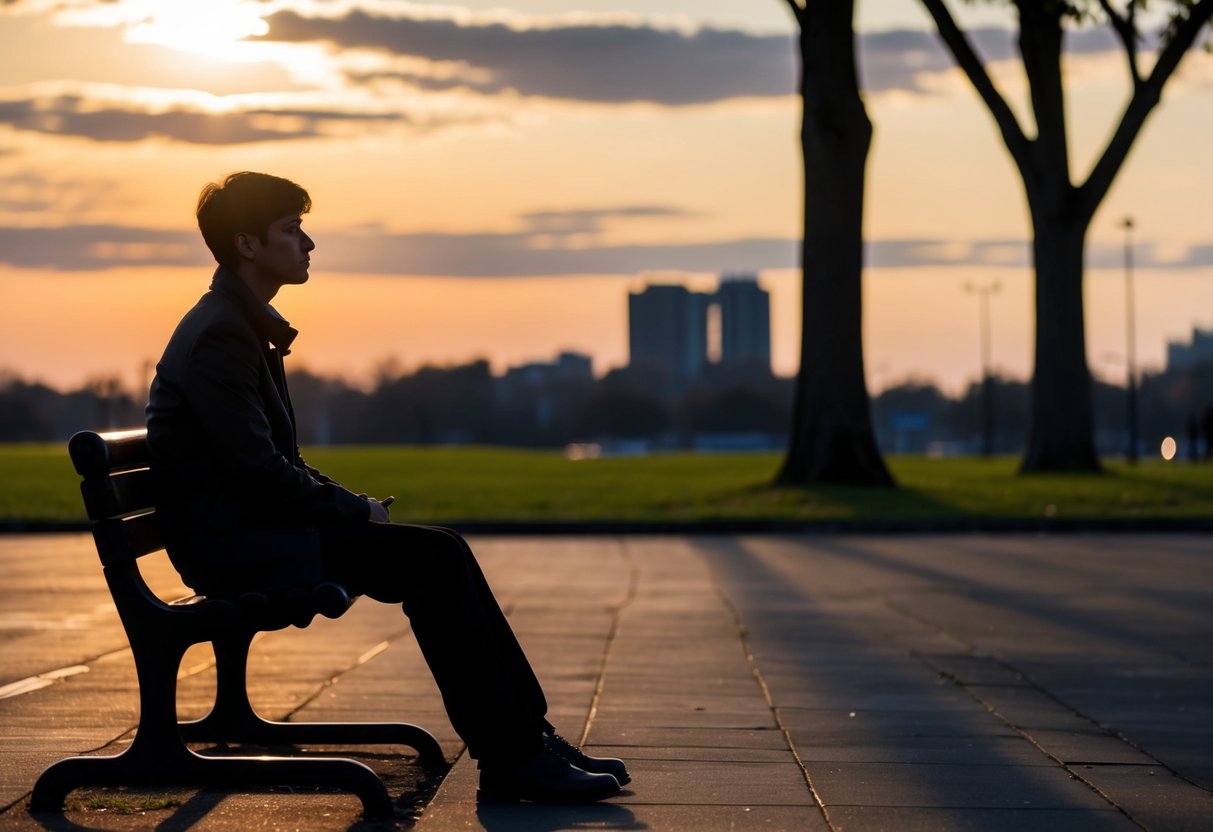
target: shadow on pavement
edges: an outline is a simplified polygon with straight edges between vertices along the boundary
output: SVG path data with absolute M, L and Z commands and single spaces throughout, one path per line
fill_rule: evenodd
M 1084 788 L 1052 777 L 1053 762 L 976 703 L 964 696 L 902 644 L 894 621 L 882 614 L 881 588 L 851 580 L 832 587 L 802 559 L 793 567 L 767 559 L 736 538 L 697 538 L 695 542 L 722 589 L 736 606 L 758 669 L 766 677 L 778 712 L 798 746 L 828 814 L 838 822 L 873 823 L 886 812 L 951 806 L 989 829 L 1021 828 L 1027 816 L 1014 810 L 1049 809 L 1063 813 L 1069 828 L 1100 828 L 1112 808 Z M 865 554 L 827 537 L 813 540 L 813 566 L 829 570 L 833 557 L 853 563 Z
M 292 750 L 292 756 L 339 756 L 354 759 L 373 767 L 394 799 L 394 816 L 386 819 L 363 819 L 359 800 L 348 792 L 308 787 L 284 787 L 263 791 L 235 792 L 176 788 L 164 789 L 78 789 L 67 796 L 65 811 L 32 813 L 28 808 L 28 800 L 0 815 L 0 830 L 41 828 L 50 832 L 125 832 L 132 829 L 153 829 L 159 832 L 183 832 L 200 826 L 244 832 L 248 828 L 345 829 L 354 832 L 394 832 L 413 828 L 450 768 L 425 769 L 410 756 L 344 750 L 308 751 Z M 266 748 L 232 747 L 224 749 L 207 749 L 208 753 L 266 753 Z
M 632 812 L 623 806 L 605 803 L 587 805 L 491 804 L 477 804 L 476 816 L 486 832 L 554 832 L 558 830 L 594 829 L 617 830 L 638 830 L 647 829 L 648 825 L 637 820 Z

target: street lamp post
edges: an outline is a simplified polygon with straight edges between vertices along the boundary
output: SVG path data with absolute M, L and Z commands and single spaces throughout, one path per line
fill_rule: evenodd
M 1001 289 L 1000 284 L 995 281 L 987 284 L 965 283 L 965 292 L 978 294 L 979 300 L 980 351 L 981 365 L 980 425 L 982 436 L 982 453 L 986 458 L 993 455 L 994 434 L 993 380 L 991 370 L 990 323 L 990 297 Z
M 1133 278 L 1132 231 L 1134 225 L 1132 217 L 1125 217 L 1122 223 L 1125 233 L 1124 259 L 1126 282 L 1126 353 L 1127 379 L 1126 396 L 1128 445 L 1125 458 L 1129 464 L 1136 464 L 1138 460 L 1138 420 L 1135 348 L 1135 316 Z

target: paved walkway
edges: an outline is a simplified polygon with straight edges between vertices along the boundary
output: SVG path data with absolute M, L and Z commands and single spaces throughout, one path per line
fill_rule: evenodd
M 400 817 L 390 822 L 360 822 L 358 800 L 343 794 L 173 794 L 162 808 L 145 794 L 84 792 L 64 814 L 30 815 L 27 794 L 42 767 L 67 754 L 122 748 L 137 717 L 132 662 L 100 577 L 91 541 L 85 535 L 0 536 L 0 780 L 0 829 L 416 829 L 420 832 L 589 829 L 960 830 L 1213 830 L 1213 539 L 1199 535 L 477 538 L 472 541 L 549 693 L 553 720 L 567 737 L 628 760 L 635 780 L 622 796 L 590 807 L 476 807 L 476 771 L 446 721 L 438 695 L 398 609 L 363 600 L 342 620 L 266 635 L 253 650 L 252 697 L 265 714 L 296 719 L 404 719 L 424 724 L 437 734 L 454 766 L 416 822 L 407 800 L 426 786 L 408 758 L 377 750 L 359 754 L 402 796 Z M 209 654 L 199 649 L 182 666 L 181 715 L 201 715 L 213 690 Z M 156 590 L 172 595 L 177 581 L 162 561 L 150 570 Z

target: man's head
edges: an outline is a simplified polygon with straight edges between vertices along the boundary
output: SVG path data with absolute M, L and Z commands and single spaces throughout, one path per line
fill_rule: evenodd
M 209 183 L 203 189 L 199 199 L 196 214 L 202 236 L 218 263 L 236 271 L 242 256 L 236 237 L 241 234 L 255 236 L 263 245 L 267 243 L 271 225 L 285 217 L 302 215 L 310 211 L 311 201 L 306 190 L 286 179 L 266 174 L 246 171 L 231 174 L 221 183 Z

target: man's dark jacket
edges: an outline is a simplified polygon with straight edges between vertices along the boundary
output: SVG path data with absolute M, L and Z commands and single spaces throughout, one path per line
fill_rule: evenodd
M 317 526 L 324 523 L 368 520 L 370 508 L 364 498 L 345 489 L 304 463 L 297 448 L 294 419 L 281 361 L 298 332 L 256 298 L 235 272 L 219 267 L 210 288 L 178 325 L 157 367 L 147 407 L 148 439 L 157 491 L 157 506 L 170 558 L 188 585 L 206 595 L 233 595 L 253 588 L 272 591 L 314 584 L 324 579 Z

